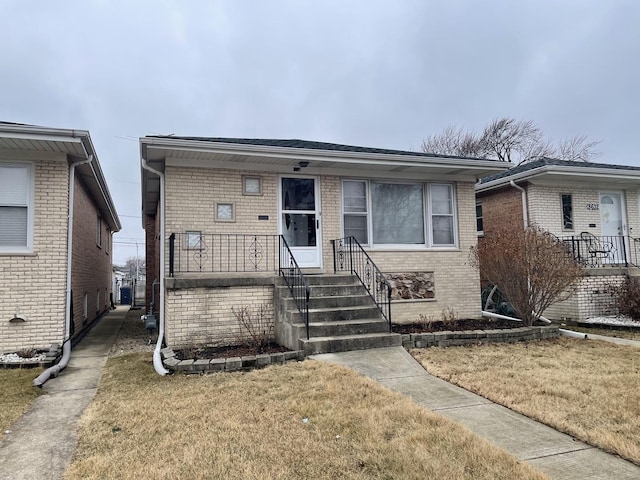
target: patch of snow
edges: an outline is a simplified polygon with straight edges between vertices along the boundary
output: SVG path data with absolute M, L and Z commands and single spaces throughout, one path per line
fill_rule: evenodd
M 585 320 L 584 319 L 584 323 L 596 324 L 609 325 L 621 326 L 640 327 L 640 321 L 638 321 L 626 316 L 621 315 L 619 316 L 609 316 L 591 317 Z

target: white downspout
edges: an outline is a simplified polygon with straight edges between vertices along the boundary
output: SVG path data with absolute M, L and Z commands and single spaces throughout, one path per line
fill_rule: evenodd
M 71 353 L 70 328 L 71 328 L 71 287 L 73 240 L 74 193 L 75 189 L 75 170 L 77 166 L 88 163 L 93 162 L 93 155 L 88 155 L 87 159 L 71 164 L 69 176 L 69 196 L 67 238 L 67 257 L 66 290 L 65 327 L 63 346 L 63 354 L 61 360 L 56 364 L 42 372 L 32 383 L 35 386 L 41 387 L 51 376 L 56 377 L 67 365 L 69 361 Z
M 162 347 L 162 342 L 164 338 L 165 320 L 165 223 L 164 219 L 165 211 L 165 178 L 163 173 L 154 169 L 147 164 L 146 159 L 142 156 L 142 167 L 147 170 L 159 176 L 160 180 L 160 280 L 159 295 L 160 299 L 159 314 L 159 326 L 158 337 L 153 356 L 153 363 L 155 371 L 162 376 L 167 375 L 169 372 L 163 365 L 160 351 Z
M 510 182 L 511 186 L 521 191 L 522 198 L 523 220 L 524 224 L 524 228 L 527 229 L 529 225 L 528 222 L 527 196 L 525 189 L 519 186 L 512 180 L 510 180 Z

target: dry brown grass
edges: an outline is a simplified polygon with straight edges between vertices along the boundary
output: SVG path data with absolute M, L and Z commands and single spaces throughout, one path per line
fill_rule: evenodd
M 453 348 L 416 349 L 411 352 L 430 373 L 585 441 L 640 464 L 640 348 L 624 347 L 602 342 L 564 338 L 547 341 L 512 344 L 500 344 Z
M 635 331 L 625 330 L 612 329 L 600 328 L 592 328 L 576 326 L 561 327 L 573 331 L 582 332 L 588 334 L 594 334 L 626 339 L 640 341 L 640 331 L 636 330 Z
M 30 383 L 42 372 L 42 368 L 26 368 L 6 369 L 2 368 L 0 372 L 0 431 L 5 431 L 26 411 L 31 404 L 43 391 Z
M 271 367 L 247 373 L 160 377 L 153 372 L 148 355 L 135 354 L 110 358 L 95 399 L 82 418 L 79 446 L 73 463 L 66 472 L 65 479 L 227 478 L 232 479 L 364 478 L 513 479 L 546 477 L 454 423 L 417 406 L 408 399 L 384 389 L 373 381 L 360 377 L 350 370 L 313 361 Z

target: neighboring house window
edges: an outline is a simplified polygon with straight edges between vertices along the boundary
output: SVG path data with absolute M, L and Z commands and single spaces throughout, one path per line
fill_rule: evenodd
M 110 233 L 109 229 L 106 229 L 105 242 L 105 251 L 108 255 L 109 252 L 110 242 Z
M 570 230 L 574 229 L 573 222 L 572 195 L 568 194 L 562 194 L 561 197 L 562 210 L 563 224 L 563 229 Z
M 5 164 L 0 166 L 0 252 L 26 252 L 32 250 L 33 200 L 33 169 L 31 165 L 23 164 Z
M 262 195 L 262 181 L 261 177 L 257 176 L 242 176 L 243 186 L 243 195 Z
M 100 309 L 100 292 L 101 291 L 97 290 L 96 295 L 96 311 L 97 313 Z
M 200 231 L 186 231 L 186 249 L 202 249 L 202 235 Z
M 343 228 L 345 236 L 355 236 L 361 244 L 378 245 L 454 246 L 456 241 L 455 194 L 453 184 L 419 183 L 389 183 L 361 180 L 344 180 L 343 185 Z
M 88 318 L 88 298 L 87 293 L 85 293 L 83 299 L 83 318 L 86 319 Z
M 477 202 L 476 207 L 476 225 L 477 233 L 480 235 L 484 234 L 483 233 L 483 217 L 482 204 Z
M 97 219 L 96 239 L 96 244 L 101 247 L 101 239 L 102 225 L 102 221 L 100 216 L 98 214 Z

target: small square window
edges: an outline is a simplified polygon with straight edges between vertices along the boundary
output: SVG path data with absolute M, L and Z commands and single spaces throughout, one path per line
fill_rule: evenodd
M 219 221 L 229 221 L 227 222 L 235 221 L 235 211 L 233 203 L 216 203 L 216 220 Z
M 262 178 L 258 176 L 242 176 L 243 186 L 243 195 L 262 195 Z
M 200 231 L 186 231 L 186 249 L 202 249 L 202 235 Z

